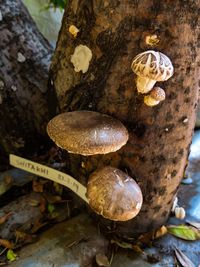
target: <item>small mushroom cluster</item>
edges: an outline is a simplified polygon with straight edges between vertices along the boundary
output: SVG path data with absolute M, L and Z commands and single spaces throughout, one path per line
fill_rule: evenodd
M 144 103 L 149 106 L 154 106 L 165 99 L 165 93 L 163 89 L 159 87 L 153 87 L 157 81 L 165 81 L 169 79 L 174 73 L 174 69 L 171 61 L 165 54 L 151 50 L 149 50 L 139 54 L 134 58 L 131 66 L 132 70 L 137 76 L 136 81 L 137 91 L 142 94 L 149 94 L 144 97 Z
M 72 153 L 86 155 L 104 154 L 116 151 L 126 144 L 128 140 L 128 132 L 124 125 L 119 121 L 107 115 L 91 111 L 74 111 L 72 112 L 66 112 L 57 116 L 50 121 L 47 126 L 47 131 L 51 139 L 60 147 Z M 136 216 L 140 210 L 142 205 L 143 199 L 141 190 L 139 186 L 130 176 L 118 169 L 110 166 L 106 166 L 96 171 L 90 175 L 87 186 L 87 192 L 86 194 L 90 207 L 97 213 L 108 219 L 116 221 L 124 221 L 129 220 Z
M 172 214 L 173 212 L 175 216 L 177 219 L 183 220 L 185 218 L 186 214 L 185 210 L 184 208 L 179 206 L 178 203 L 178 199 L 179 198 L 175 197 L 171 210 Z

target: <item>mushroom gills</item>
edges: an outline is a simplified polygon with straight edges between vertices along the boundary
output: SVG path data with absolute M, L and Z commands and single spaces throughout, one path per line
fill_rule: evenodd
M 156 82 L 156 80 L 153 80 L 146 77 L 143 77 L 137 76 L 136 83 L 137 89 L 139 93 L 144 94 L 145 94 L 151 91 Z

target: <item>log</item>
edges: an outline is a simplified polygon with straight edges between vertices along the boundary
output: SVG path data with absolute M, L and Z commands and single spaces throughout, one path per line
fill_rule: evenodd
M 2 224 L 0 224 L 0 239 L 5 239 L 14 240 L 16 236 L 16 231 L 20 231 L 24 232 L 28 234 L 34 234 L 38 232 L 42 227 L 47 226 L 53 223 L 61 222 L 77 214 L 76 207 L 72 206 L 70 200 L 62 203 L 54 203 L 54 211 L 50 211 L 48 207 L 49 203 L 54 200 L 55 202 L 55 197 L 50 194 L 44 192 L 42 193 L 31 192 L 12 201 L 3 207 L 0 208 L 0 218 L 4 217 L 5 215 L 9 214 L 8 219 Z
M 0 174 L 0 197 L 5 193 L 10 190 L 13 186 L 21 187 L 29 183 L 34 179 L 32 178 L 37 178 L 34 175 L 19 169 L 14 168 L 1 173 Z
M 90 218 L 84 214 L 80 214 L 80 215 L 65 222 L 56 225 L 47 231 L 41 234 L 37 243 L 29 245 L 23 249 L 18 253 L 20 259 L 10 264 L 11 267 L 28 266 L 34 262 L 40 266 L 44 266 L 48 267 L 53 266 L 80 266 L 84 267 L 95 266 L 95 256 L 100 253 L 102 254 L 107 253 L 108 241 L 102 235 L 98 234 L 96 227 Z
M 19 229 L 24 229 L 24 231 L 28 233 L 31 229 L 36 221 L 40 219 L 43 216 L 40 210 L 40 206 L 38 205 L 33 206 L 31 203 L 32 199 L 40 201 L 41 196 L 39 194 L 33 193 L 19 198 L 9 203 L 2 208 L 0 210 L 0 217 L 4 216 L 7 214 L 11 214 L 7 220 L 6 221 L 6 222 L 0 225 L 0 238 L 3 239 L 10 239 L 10 240 L 15 238 L 15 231 Z
M 0 90 L 0 151 L 1 163 L 6 160 L 9 153 L 30 154 L 38 150 L 44 139 L 46 123 L 49 117 L 48 97 L 50 89 L 47 88 L 48 74 L 48 70 L 53 49 L 46 39 L 42 36 L 21 0 L 16 1 L 8 0 L 0 0 Z
M 107 165 L 115 166 L 126 172 L 136 180 L 142 189 L 144 200 L 143 206 L 138 216 L 128 222 L 116 223 L 112 230 L 117 235 L 126 238 L 157 228 L 165 223 L 169 215 L 173 199 L 182 178 L 187 163 L 188 153 L 194 126 L 196 109 L 198 101 L 200 49 L 199 30 L 200 20 L 199 15 L 200 1 L 190 0 L 186 1 L 178 0 L 157 1 L 143 0 L 138 1 L 126 0 L 117 1 L 107 0 L 70 0 L 66 8 L 57 46 L 51 67 L 50 77 L 57 94 L 61 111 L 84 110 L 94 110 L 110 115 L 122 121 L 129 131 L 129 140 L 125 147 L 115 153 L 99 156 L 82 157 L 78 155 L 70 155 L 70 173 L 82 182 L 86 184 L 89 174 L 97 168 Z M 136 77 L 131 70 L 132 59 L 138 54 L 147 50 L 157 50 L 167 55 L 171 60 L 175 68 L 174 76 L 166 82 L 158 83 L 166 91 L 166 100 L 154 107 L 146 106 L 143 101 L 144 96 L 137 93 L 135 81 Z M 75 72 L 74 67 L 71 61 L 71 56 L 78 45 L 86 45 L 92 50 L 92 58 L 87 73 Z M 67 30 L 72 23 L 80 30 L 76 38 Z M 104 226 L 113 225 L 110 221 L 100 220 Z M 153 43 L 148 41 L 153 35 L 157 41 Z

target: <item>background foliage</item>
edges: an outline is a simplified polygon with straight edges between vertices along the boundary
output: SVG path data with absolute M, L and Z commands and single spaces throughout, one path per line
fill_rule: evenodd
M 48 39 L 51 44 L 55 47 L 59 30 L 61 26 L 61 22 L 64 10 L 65 2 L 66 4 L 67 0 L 22 0 L 28 9 L 32 17 L 36 23 L 38 28 L 44 36 Z
M 67 0 L 49 0 L 48 7 L 51 8 L 51 7 L 56 8 L 64 9 L 67 2 Z

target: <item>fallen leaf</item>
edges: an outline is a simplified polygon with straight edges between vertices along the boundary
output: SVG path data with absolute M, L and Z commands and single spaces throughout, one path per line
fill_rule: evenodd
M 115 255 L 115 248 L 112 248 L 111 253 L 110 260 L 110 264 L 111 266 Z
M 15 231 L 16 243 L 21 243 L 25 244 L 34 242 L 34 241 L 36 237 L 35 235 L 28 234 L 19 230 L 17 230 Z
M 44 195 L 44 196 L 48 203 L 53 204 L 63 202 L 61 196 L 56 195 L 52 195 L 47 193 L 45 194 Z
M 99 253 L 96 255 L 96 262 L 98 265 L 99 266 L 109 267 L 110 265 L 108 258 L 106 255 Z
M 146 254 L 146 261 L 152 264 L 154 263 L 158 263 L 160 260 L 159 256 L 154 254 Z
M 152 245 L 152 241 L 154 236 L 154 231 L 150 231 L 152 232 L 148 232 L 139 236 L 138 241 L 139 241 L 143 244 L 148 245 L 146 246 L 150 246 Z
M 51 214 L 55 211 L 55 206 L 54 205 L 49 203 L 47 207 L 48 212 Z
M 69 219 L 69 217 L 65 211 L 64 209 L 60 209 L 59 206 L 56 210 L 51 213 L 48 213 L 46 216 L 48 220 L 53 220 L 55 222 L 61 222 L 67 219 L 68 217 Z
M 33 180 L 32 187 L 34 192 L 37 192 L 42 193 L 43 191 L 44 184 L 39 181 L 35 180 Z
M 66 247 L 67 249 L 71 247 L 80 243 L 81 242 L 88 241 L 89 239 L 90 238 L 83 237 L 79 237 L 79 238 L 67 244 Z
M 180 250 L 176 248 L 175 249 L 175 255 L 179 263 L 184 267 L 195 267 L 195 266 L 191 260 Z
M 0 217 L 0 225 L 6 222 L 7 219 L 11 216 L 12 212 L 10 212 L 4 215 L 5 216 Z
M 142 254 L 144 254 L 144 251 L 139 247 L 141 246 L 136 245 L 132 245 L 132 249 L 136 252 Z
M 17 255 L 12 251 L 14 250 L 10 249 L 7 251 L 7 255 L 6 255 L 8 260 L 11 262 L 15 261 L 17 257 Z
M 78 244 L 80 241 L 81 240 L 76 240 L 74 241 L 73 241 L 66 246 L 66 248 L 69 248 L 73 246 Z
M 33 207 L 35 207 L 39 206 L 40 202 L 39 200 L 35 199 L 30 199 L 29 205 Z
M 200 230 L 200 223 L 198 222 L 190 221 L 186 221 L 186 223 Z
M 191 226 L 183 225 L 170 225 L 168 226 L 167 227 L 168 233 L 169 233 L 179 238 L 186 240 L 188 240 L 192 241 L 200 239 L 200 230 L 197 229 Z
M 48 224 L 48 222 L 40 222 L 39 218 L 38 221 L 37 219 L 33 226 L 31 230 L 32 235 L 33 234 L 37 232 L 37 231 Z
M 63 186 L 55 182 L 53 184 L 56 194 L 57 193 L 60 195 L 62 195 L 63 190 Z
M 133 248 L 132 244 L 125 242 L 115 240 L 111 240 L 111 244 L 115 244 L 122 248 L 128 249 L 132 249 Z
M 162 227 L 155 231 L 154 238 L 155 239 L 159 238 L 160 237 L 161 237 L 167 233 L 167 229 L 166 226 L 163 225 Z
M 12 243 L 8 240 L 4 239 L 0 239 L 0 245 L 4 247 L 4 248 L 11 249 L 14 247 L 13 243 Z
M 8 248 L 4 248 L 1 252 L 0 250 L 0 256 L 4 254 L 4 253 L 7 249 Z M 1 263 L 1 262 L 0 261 L 0 263 Z M 0 266 L 1 266 L 1 265 L 0 264 Z
M 61 214 L 59 212 L 55 211 L 53 212 L 48 214 L 47 216 L 48 220 L 52 220 L 56 222 L 58 222 L 60 220 L 60 216 Z
M 41 197 L 40 202 L 40 212 L 43 213 L 45 212 L 46 208 L 46 201 L 44 197 Z
M 5 175 L 4 178 L 4 180 L 7 185 L 12 184 L 13 180 L 13 177 L 9 175 Z

